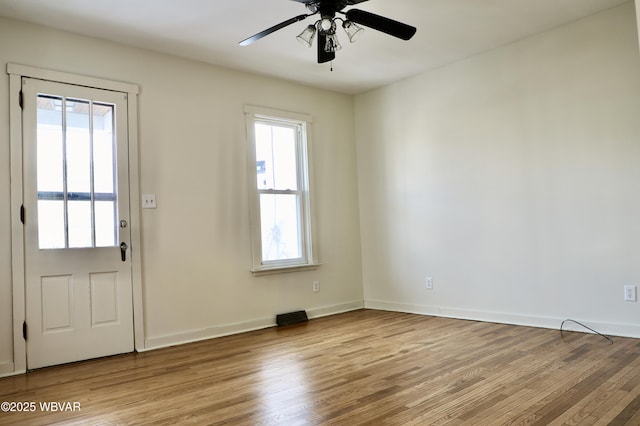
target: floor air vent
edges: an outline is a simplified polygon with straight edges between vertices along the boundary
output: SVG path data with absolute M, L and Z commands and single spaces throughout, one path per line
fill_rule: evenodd
M 306 311 L 298 311 L 282 314 L 276 315 L 276 322 L 278 327 L 296 324 L 303 323 L 309 321 L 307 316 Z

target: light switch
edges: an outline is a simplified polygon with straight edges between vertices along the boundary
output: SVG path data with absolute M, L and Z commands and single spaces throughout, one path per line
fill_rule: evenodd
M 156 198 L 155 194 L 142 194 L 142 208 L 145 209 L 155 209 L 156 207 Z

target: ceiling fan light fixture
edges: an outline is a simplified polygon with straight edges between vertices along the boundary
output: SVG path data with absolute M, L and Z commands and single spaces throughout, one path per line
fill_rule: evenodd
M 326 38 L 325 49 L 324 47 L 325 52 L 329 53 L 333 53 L 341 49 L 342 47 L 335 33 L 331 33 L 333 34 L 327 34 Z
M 367 0 L 295 0 L 296 2 L 304 4 L 310 13 L 298 15 L 266 29 L 239 42 L 240 46 L 247 46 L 277 31 L 315 15 L 319 15 L 319 19 L 312 25 L 308 25 L 296 38 L 303 45 L 311 47 L 317 37 L 317 62 L 321 64 L 335 60 L 335 52 L 342 48 L 336 34 L 337 22 L 339 20 L 351 43 L 356 42 L 364 31 L 362 26 L 375 30 L 406 41 L 411 39 L 415 35 L 417 28 L 392 19 L 363 10 L 351 8 L 345 11 L 346 7 L 369 1 Z
M 320 22 L 320 29 L 325 32 L 329 32 L 333 29 L 335 32 L 335 23 L 331 17 L 327 16 L 323 16 Z
M 296 38 L 299 42 L 307 47 L 311 48 L 317 31 L 315 25 L 308 25 L 303 32 L 299 34 Z
M 358 40 L 364 31 L 363 28 L 348 20 L 343 22 L 343 28 L 347 34 L 351 43 L 353 43 Z

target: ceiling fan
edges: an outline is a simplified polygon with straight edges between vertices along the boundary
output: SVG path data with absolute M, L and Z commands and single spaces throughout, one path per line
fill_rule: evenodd
M 353 42 L 359 37 L 363 30 L 358 24 L 374 29 L 403 40 L 410 40 L 416 32 L 416 28 L 406 24 L 369 12 L 357 9 L 350 9 L 343 13 L 346 7 L 358 4 L 369 0 L 292 0 L 304 4 L 310 13 L 299 15 L 260 32 L 240 42 L 240 46 L 246 46 L 276 31 L 317 14 L 321 17 L 313 25 L 308 25 L 305 29 L 297 38 L 301 43 L 310 48 L 317 34 L 318 41 L 318 63 L 325 63 L 335 59 L 335 52 L 341 48 L 336 33 L 337 26 L 336 21 L 340 21 L 351 42 Z M 336 17 L 337 13 L 344 17 Z

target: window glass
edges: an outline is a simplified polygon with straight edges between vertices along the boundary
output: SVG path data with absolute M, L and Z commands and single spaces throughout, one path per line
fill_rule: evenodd
M 114 193 L 114 175 L 115 171 L 114 150 L 115 143 L 113 122 L 114 108 L 112 105 L 105 105 L 94 103 L 93 108 L 93 156 L 94 178 L 94 191 L 97 193 Z
M 96 201 L 94 207 L 96 227 L 95 232 L 95 247 L 108 247 L 115 246 L 117 237 L 116 228 L 116 211 L 115 213 L 116 203 L 113 201 Z
M 37 126 L 37 175 L 39 248 L 44 249 L 99 247 L 117 246 L 117 201 L 115 173 L 115 143 L 113 130 L 115 110 L 113 105 L 94 103 L 90 100 L 74 99 L 39 93 L 36 106 Z
M 65 238 L 64 202 L 61 200 L 41 200 L 37 202 L 38 208 L 39 248 L 44 249 L 61 249 L 66 247 Z
M 81 248 L 92 247 L 91 201 L 69 201 L 67 206 L 68 214 L 68 230 L 69 248 Z
M 256 123 L 256 156 L 258 175 L 258 189 L 267 189 L 296 190 L 298 186 L 297 182 L 296 145 L 295 128 L 270 125 L 263 123 Z
M 38 192 L 63 192 L 63 149 L 62 116 L 61 108 L 62 98 L 56 97 L 52 97 L 39 95 L 37 105 L 37 162 L 38 166 L 37 181 L 37 188 Z
M 294 194 L 260 194 L 260 201 L 261 228 L 262 248 L 262 261 L 270 261 L 301 258 L 302 254 L 301 249 L 300 219 L 298 205 L 298 196 Z
M 75 193 L 89 193 L 91 189 L 91 141 L 89 107 L 88 101 L 66 99 L 66 138 L 65 143 L 67 187 L 67 191 Z
M 250 161 L 254 163 L 255 176 L 252 181 L 252 217 L 254 273 L 258 271 L 314 265 L 310 203 L 309 178 L 308 174 L 307 129 L 310 120 L 290 116 L 286 112 L 279 116 L 267 116 L 257 113 L 254 107 L 247 107 L 247 126 L 250 144 Z

